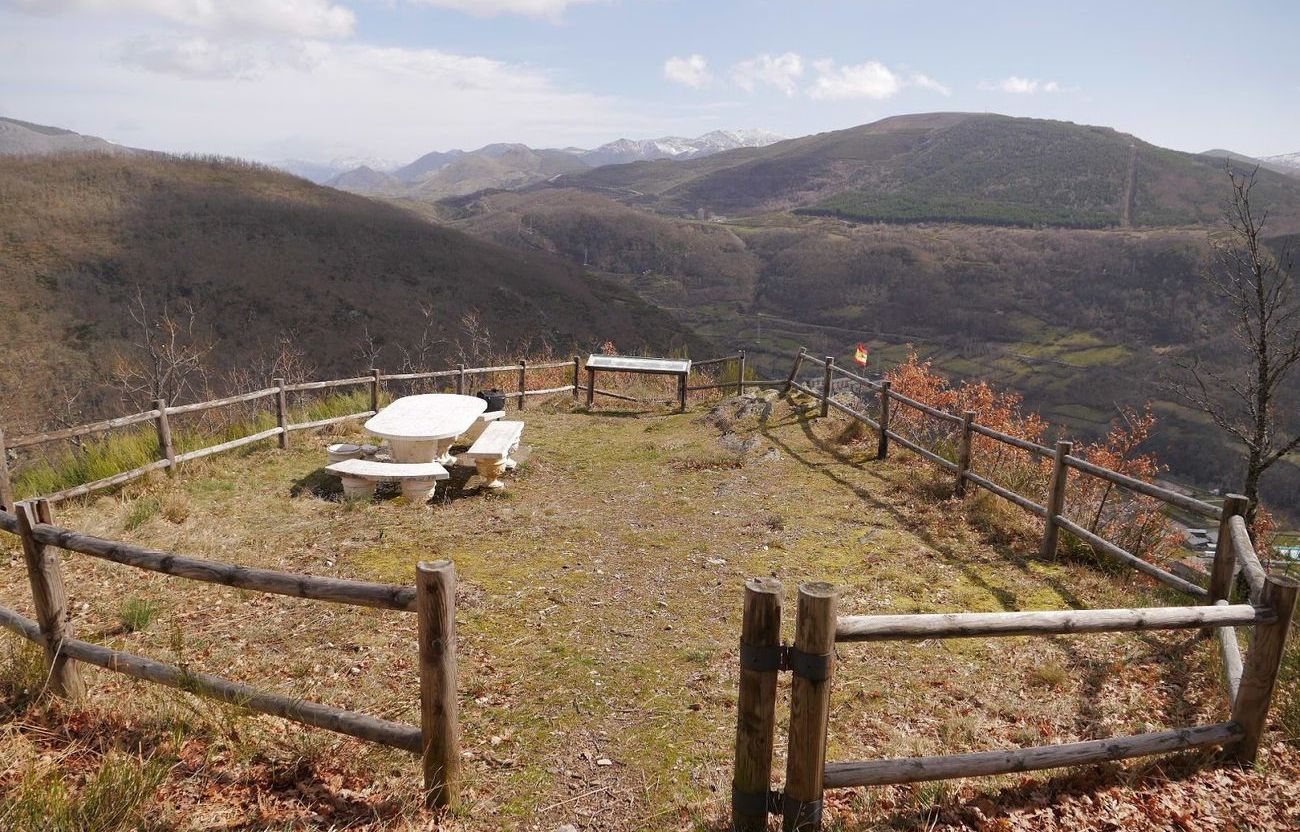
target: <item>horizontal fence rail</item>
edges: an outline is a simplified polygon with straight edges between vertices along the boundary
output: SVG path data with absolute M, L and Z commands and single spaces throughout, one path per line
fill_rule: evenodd
M 836 625 L 835 638 L 836 642 L 862 642 L 917 639 L 1036 635 L 1056 635 L 1238 626 L 1274 621 L 1277 617 L 1271 610 L 1240 603 L 1240 605 L 1136 608 L 986 613 L 895 614 L 840 617 Z
M 1071 455 L 1065 458 L 1065 463 L 1069 466 L 1130 490 L 1157 499 L 1199 515 L 1217 519 L 1221 513 L 1220 508 L 1173 491 L 1108 469 Z
M 14 449 L 67 439 L 155 420 L 160 415 L 157 409 L 92 423 L 53 431 L 10 438 L 6 442 L 7 448 Z
M 147 658 L 75 639 L 63 639 L 56 648 L 69 658 L 135 678 L 160 684 L 240 707 L 418 754 L 422 748 L 421 728 L 393 722 L 361 713 L 262 691 L 249 685 L 210 674 L 186 670 Z M 0 625 L 38 644 L 46 643 L 38 624 L 0 605 Z
M 50 525 L 39 524 L 33 527 L 32 534 L 38 542 L 106 560 L 147 570 L 203 582 L 281 595 L 360 606 L 405 611 L 415 611 L 415 590 L 404 586 L 321 577 L 239 565 L 191 557 L 97 537 Z
M 1208 597 L 1208 591 L 1203 588 L 1136 556 L 1111 542 L 1099 536 L 1062 515 L 1055 515 L 1053 519 L 1057 525 L 1096 548 L 1169 586 L 1196 597 Z
M 166 414 L 171 415 L 190 413 L 265 398 L 275 395 L 278 391 L 279 387 L 268 387 L 263 389 L 219 399 L 178 406 L 170 406 L 166 408 Z
M 829 788 L 888 785 L 977 776 L 985 776 L 1083 765 L 1150 755 L 1164 754 L 1229 743 L 1241 738 L 1243 729 L 1233 721 L 1208 725 L 1132 736 L 1003 751 L 978 752 L 943 756 L 887 759 L 859 762 L 830 763 L 826 766 L 825 785 Z

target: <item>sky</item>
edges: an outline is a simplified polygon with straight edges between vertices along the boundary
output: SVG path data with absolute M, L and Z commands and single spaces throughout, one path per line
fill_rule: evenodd
M 1234 3 L 1154 0 L 1118 2 L 949 2 L 849 0 L 0 0 L 0 115 L 67 128 L 148 149 L 238 156 L 264 161 L 341 159 L 404 163 L 426 152 L 509 141 L 540 147 L 593 146 L 621 137 L 694 136 L 716 129 L 763 128 L 791 137 L 858 125 L 901 113 L 940 111 L 994 112 L 1110 126 L 1167 147 L 1195 152 L 1220 147 L 1251 155 L 1300 152 L 1300 1 Z

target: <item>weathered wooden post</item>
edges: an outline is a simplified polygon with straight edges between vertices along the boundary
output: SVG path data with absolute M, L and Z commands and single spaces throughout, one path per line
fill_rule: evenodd
M 832 378 L 834 363 L 834 356 L 826 355 L 824 361 L 824 374 L 820 412 L 820 416 L 824 418 L 828 416 L 829 412 L 829 403 L 831 396 Z
M 15 501 L 7 454 L 7 447 L 3 429 L 0 427 L 0 510 L 14 511 Z
M 454 563 L 449 560 L 418 562 L 416 576 L 422 746 L 422 757 L 426 806 L 432 807 L 455 807 L 459 801 L 461 770 L 459 742 L 456 660 L 455 598 L 456 578 Z
M 1055 448 L 1052 476 L 1047 505 L 1047 514 L 1040 556 L 1045 559 L 1055 558 L 1059 539 L 1059 526 L 1055 520 L 1056 516 L 1064 513 L 1069 470 L 1065 460 L 1072 452 L 1072 441 L 1057 441 Z
M 1245 516 L 1250 502 L 1241 494 L 1228 494 L 1225 498 L 1220 517 L 1213 564 L 1211 570 L 1207 603 L 1213 605 L 1216 601 L 1229 598 L 1231 594 L 1233 577 L 1236 571 L 1237 563 L 1236 553 L 1233 546 L 1230 528 L 1230 521 L 1233 516 Z
M 804 357 L 806 353 L 806 348 L 801 347 L 796 356 L 792 369 L 782 390 L 782 395 L 788 395 L 792 384 L 796 379 Z
M 594 387 L 595 369 L 589 365 L 587 367 L 587 385 L 586 404 L 589 409 L 592 405 L 594 400 Z
M 380 395 L 381 371 L 377 368 L 371 368 L 371 374 L 372 378 L 370 388 L 370 411 L 377 413 L 379 409 Z
M 687 400 L 689 373 L 689 367 L 686 372 L 678 375 L 678 396 L 679 410 L 685 411 L 687 404 Z
M 281 378 L 273 379 L 273 385 L 278 388 L 276 399 L 278 424 L 281 430 L 278 439 L 279 449 L 287 449 L 289 445 L 288 422 L 287 393 L 285 379 Z
M 732 793 L 733 832 L 760 832 L 767 829 L 768 801 L 770 791 L 777 688 L 780 665 L 781 584 L 776 578 L 749 578 L 745 586 L 740 653 L 740 678 L 737 705 L 737 725 Z
M 975 415 L 975 411 L 964 411 L 963 416 L 960 443 L 958 457 L 958 469 L 956 475 L 956 481 L 955 492 L 958 497 L 964 497 L 966 493 L 966 475 L 971 465 L 971 455 L 973 435 L 972 426 Z
M 737 391 L 737 395 L 743 395 L 745 386 L 746 362 L 746 351 L 742 349 L 738 351 L 738 368 Z
M 798 832 L 821 829 L 823 790 L 830 694 L 834 667 L 837 593 L 832 584 L 812 582 L 800 585 L 796 621 L 795 638 L 789 661 L 793 673 L 786 777 L 783 812 L 783 832 Z
M 519 387 L 518 400 L 518 410 L 525 410 L 526 394 L 526 379 L 527 363 L 526 359 L 520 359 L 520 363 L 518 389 Z
M 888 455 L 888 439 L 890 416 L 890 392 L 891 382 L 883 379 L 880 383 L 880 401 L 879 436 L 877 454 L 877 459 L 886 459 Z
M 34 506 L 28 502 L 19 503 L 15 507 L 25 560 L 37 618 L 45 644 L 45 651 L 51 686 L 56 694 L 72 700 L 78 699 L 85 694 L 85 685 L 74 662 L 61 653 L 61 642 L 71 634 L 67 619 L 66 592 L 57 548 L 37 542 L 32 531 L 37 523 L 52 524 L 52 513 L 48 501 L 40 500 Z
M 457 395 L 465 395 L 466 387 L 466 368 L 464 363 L 457 364 L 456 389 Z
M 1290 577 L 1269 575 L 1266 580 L 1260 599 L 1260 606 L 1271 608 L 1277 616 L 1273 623 L 1257 623 L 1246 659 L 1237 696 L 1232 706 L 1231 719 L 1242 727 L 1244 737 L 1230 750 L 1236 760 L 1244 764 L 1253 764 L 1256 759 L 1284 651 L 1285 643 L 1293 616 L 1300 582 Z
M 581 361 L 580 356 L 574 355 L 572 358 L 573 364 L 572 395 L 575 402 L 578 401 L 580 394 L 580 379 Z
M 168 476 L 175 476 L 176 456 L 167 411 L 167 403 L 165 399 L 156 399 L 153 403 L 154 408 L 159 414 L 155 421 L 160 457 L 168 462 L 168 466 L 166 470 Z

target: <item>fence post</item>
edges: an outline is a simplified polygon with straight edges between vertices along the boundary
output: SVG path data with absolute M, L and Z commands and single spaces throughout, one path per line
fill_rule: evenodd
M 834 667 L 837 593 L 832 584 L 813 582 L 800 585 L 796 618 L 795 639 L 790 658 L 793 673 L 783 820 L 783 832 L 799 832 L 821 829 L 823 790 L 830 694 Z
M 578 401 L 580 394 L 580 377 L 581 361 L 580 356 L 574 355 L 572 359 L 573 361 L 573 374 L 572 387 L 573 385 L 572 395 L 575 402 Z
M 85 694 L 85 686 L 76 664 L 60 652 L 61 642 L 71 634 L 67 621 L 66 596 L 58 549 L 39 543 L 33 536 L 32 529 L 37 523 L 52 524 L 52 513 L 48 501 L 41 500 L 36 503 L 35 512 L 30 502 L 19 503 L 15 507 L 28 575 L 40 630 L 45 640 L 45 650 L 51 686 L 55 693 L 71 700 L 77 700 Z
M 687 372 L 678 375 L 678 392 L 679 410 L 685 411 L 687 404 L 687 389 L 689 385 L 689 375 L 690 371 L 688 367 Z
M 459 746 L 458 709 L 456 682 L 456 657 L 455 600 L 456 578 L 454 563 L 450 560 L 420 561 L 416 569 L 418 650 L 419 654 L 422 757 L 426 806 L 431 808 L 456 806 L 459 801 L 461 765 Z
M 1209 585 L 1208 604 L 1213 605 L 1217 600 L 1228 599 L 1231 593 L 1233 578 L 1236 571 L 1237 560 L 1231 537 L 1230 521 L 1233 516 L 1245 516 L 1249 503 L 1243 495 L 1229 493 L 1225 498 L 1220 517 L 1219 527 Z
M 831 395 L 831 390 L 834 361 L 834 356 L 825 356 L 822 398 L 820 409 L 820 416 L 824 418 L 828 416 L 829 410 L 829 402 Z
M 958 497 L 964 497 L 966 493 L 966 474 L 969 470 L 971 465 L 972 436 L 972 425 L 975 415 L 975 411 L 963 411 L 962 431 L 958 456 L 958 468 L 956 478 L 955 492 Z
M 742 349 L 738 351 L 738 368 L 737 395 L 743 395 L 745 386 L 744 384 L 746 369 L 746 351 Z
M 1244 736 L 1230 751 L 1236 760 L 1244 764 L 1254 764 L 1266 722 L 1268 711 L 1282 659 L 1286 639 L 1293 615 L 1300 581 L 1287 577 L 1270 575 L 1266 579 L 1259 605 L 1271 608 L 1276 614 L 1275 622 L 1256 624 L 1254 634 L 1245 663 L 1237 696 L 1233 704 L 1231 718 L 1243 728 Z
M 737 704 L 737 724 L 732 792 L 732 832 L 760 832 L 767 829 L 768 803 L 770 787 L 779 663 L 782 584 L 774 578 L 763 577 L 746 580 L 742 622 L 739 690 Z
M 1040 555 L 1043 559 L 1055 558 L 1059 539 L 1059 527 L 1054 517 L 1064 513 L 1069 470 L 1064 459 L 1072 453 L 1072 441 L 1057 441 L 1055 448 L 1052 477 L 1050 486 L 1043 540 Z
M 886 459 L 888 455 L 888 441 L 890 406 L 889 407 L 891 382 L 887 379 L 880 382 L 880 403 L 879 436 L 877 454 L 877 459 Z
M 586 404 L 589 409 L 592 405 L 594 400 L 594 387 L 595 369 L 588 364 L 587 369 L 587 381 Z
M 370 395 L 370 411 L 377 413 L 379 410 L 381 373 L 379 368 L 372 368 L 371 373 L 372 377 Z
M 465 395 L 466 385 L 466 368 L 464 363 L 457 364 L 456 391 L 457 395 Z
M 526 377 L 527 363 L 526 359 L 520 359 L 519 382 L 518 409 L 522 411 L 525 407 L 526 395 L 525 397 L 526 388 Z
M 796 356 L 794 364 L 782 391 L 782 395 L 788 395 L 792 384 L 796 378 L 807 349 L 802 346 Z
M 7 448 L 3 429 L 0 427 L 0 509 L 7 511 L 13 511 L 15 506 L 13 487 L 8 463 Z
M 176 457 L 167 411 L 167 403 L 165 399 L 155 399 L 152 406 L 157 410 L 159 414 L 155 421 L 160 457 L 168 462 L 166 470 L 167 476 L 171 477 L 175 475 Z
M 275 378 L 272 384 L 278 388 L 276 399 L 277 411 L 277 421 L 281 431 L 278 438 L 279 448 L 286 450 L 289 446 L 287 396 L 285 378 Z

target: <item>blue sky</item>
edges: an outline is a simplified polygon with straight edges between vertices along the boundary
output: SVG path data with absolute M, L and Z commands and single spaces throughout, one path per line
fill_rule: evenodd
M 536 146 L 591 146 L 623 136 L 696 135 L 717 128 L 761 127 L 792 136 L 851 126 L 900 113 L 942 110 L 989 111 L 1113 126 L 1158 144 L 1193 151 L 1223 146 L 1256 156 L 1300 151 L 1300 3 L 1166 2 L 901 2 L 892 0 L 288 0 L 0 0 L 0 114 L 66 127 L 138 146 L 181 152 L 225 153 L 264 160 L 370 158 L 403 162 L 429 150 L 517 140 Z

